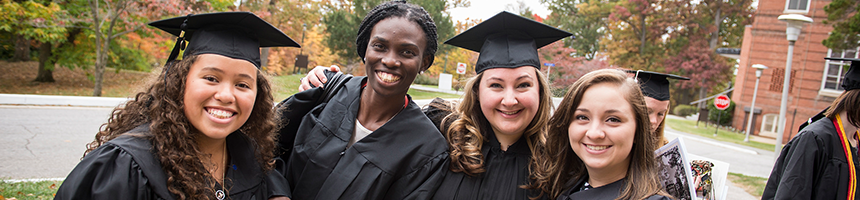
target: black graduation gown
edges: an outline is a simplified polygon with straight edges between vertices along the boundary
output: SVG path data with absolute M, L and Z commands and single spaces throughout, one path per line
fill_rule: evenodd
M 144 124 L 106 143 L 86 155 L 82 160 L 70 173 L 59 188 L 54 199 L 174 199 L 173 195 L 167 190 L 167 176 L 159 162 L 150 142 L 146 137 L 149 133 L 149 124 Z M 224 175 L 226 187 L 227 199 L 239 200 L 250 199 L 268 199 L 270 192 L 267 182 L 282 182 L 282 180 L 269 180 L 277 176 L 267 176 L 259 165 L 255 158 L 254 151 L 248 138 L 242 133 L 237 131 L 229 135 L 226 140 L 230 160 L 230 164 Z
M 529 171 L 528 166 L 531 159 L 531 152 L 524 137 L 522 137 L 505 151 L 501 150 L 499 142 L 493 133 L 489 133 L 487 136 L 488 141 L 484 142 L 482 149 L 482 153 L 484 157 L 484 166 L 485 172 L 474 176 L 470 176 L 460 172 L 456 173 L 448 170 L 440 188 L 432 199 L 449 199 L 476 200 L 480 199 L 495 200 L 517 199 L 520 200 L 528 199 L 529 195 L 536 196 L 536 194 L 532 193 L 525 189 L 519 188 L 520 185 L 528 184 Z M 449 166 L 450 159 L 446 159 L 446 166 Z
M 586 176 L 576 182 L 576 184 L 570 189 L 561 194 L 556 200 L 576 200 L 580 199 L 597 200 L 613 200 L 617 198 L 620 194 L 624 188 L 626 183 L 626 178 L 617 181 L 603 186 L 580 191 L 588 177 Z M 644 199 L 649 200 L 671 200 L 671 198 L 664 196 L 656 194 Z
M 291 193 L 286 195 L 295 200 L 318 199 L 427 199 L 435 192 L 447 168 L 442 165 L 448 157 L 446 141 L 420 109 L 409 97 L 408 105 L 388 122 L 351 146 L 346 147 L 352 135 L 360 103 L 361 85 L 367 77 L 353 77 L 327 102 L 318 105 L 306 112 L 309 102 L 313 102 L 322 95 L 323 89 L 315 88 L 298 93 L 288 99 L 278 108 L 287 119 L 288 124 L 281 129 L 280 144 L 284 153 L 281 158 L 288 163 L 280 171 L 287 179 Z M 304 115 L 299 122 L 294 117 Z
M 783 148 L 776 162 L 769 178 L 762 196 L 762 200 L 777 199 L 847 199 L 850 175 L 848 162 L 852 162 L 859 168 L 856 148 L 851 148 L 853 161 L 848 161 L 836 129 L 831 119 L 825 117 L 807 126 L 788 143 Z M 860 199 L 857 195 L 854 199 Z

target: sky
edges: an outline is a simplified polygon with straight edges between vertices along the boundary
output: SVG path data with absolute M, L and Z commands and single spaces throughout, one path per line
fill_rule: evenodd
M 527 7 L 531 9 L 533 13 L 537 14 L 544 18 L 551 13 L 546 6 L 541 4 L 539 0 L 470 0 L 471 6 L 464 8 L 456 8 L 450 10 L 452 18 L 455 22 L 465 20 L 466 18 L 475 19 L 480 19 L 485 20 L 506 9 L 507 5 L 512 5 L 515 9 L 518 5 L 517 1 L 521 1 L 525 3 Z M 507 10 L 515 13 L 514 10 Z

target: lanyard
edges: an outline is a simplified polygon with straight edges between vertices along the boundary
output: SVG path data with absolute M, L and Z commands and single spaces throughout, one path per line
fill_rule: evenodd
M 836 118 L 833 122 L 843 147 L 844 152 L 847 159 L 847 163 L 849 164 L 849 173 L 850 175 L 849 180 L 848 193 L 847 200 L 854 200 L 856 193 L 857 186 L 856 173 L 856 166 L 854 165 L 854 161 L 852 153 L 850 144 L 847 136 L 844 132 L 844 128 L 841 119 L 841 118 L 838 114 L 834 117 Z

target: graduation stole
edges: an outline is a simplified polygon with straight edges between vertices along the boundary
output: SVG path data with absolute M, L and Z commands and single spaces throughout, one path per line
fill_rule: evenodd
M 843 126 L 841 121 L 841 117 L 838 114 L 834 117 L 836 118 L 833 122 L 836 128 L 839 137 L 843 147 L 843 149 L 849 165 L 849 173 L 850 175 L 849 180 L 848 193 L 847 200 L 854 200 L 856 193 L 857 186 L 856 173 L 853 157 L 852 158 L 851 146 L 849 142 L 848 137 L 844 132 Z

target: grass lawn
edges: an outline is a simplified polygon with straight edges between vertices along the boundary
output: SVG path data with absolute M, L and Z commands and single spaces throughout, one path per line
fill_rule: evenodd
M 26 182 L 8 183 L 0 180 L 0 199 L 17 199 L 21 200 L 38 199 L 53 199 L 56 192 L 60 185 L 61 185 L 62 181 L 50 181 L 30 182 Z
M 730 181 L 748 193 L 758 198 L 756 199 L 761 198 L 764 189 L 767 182 L 767 178 L 758 177 L 754 176 L 748 176 L 741 174 L 729 172 L 727 178 Z
M 776 147 L 772 144 L 763 143 L 750 140 L 749 143 L 743 141 L 745 136 L 743 133 L 738 133 L 723 129 L 719 129 L 716 137 L 714 137 L 715 127 L 705 125 L 705 123 L 699 123 L 699 127 L 696 127 L 696 121 L 692 120 L 680 119 L 667 118 L 666 122 L 668 127 L 675 130 L 683 130 L 688 133 L 695 134 L 700 136 L 714 139 L 720 141 L 729 142 L 741 145 L 748 146 L 764 150 L 771 151 Z
M 274 94 L 273 94 L 275 102 L 279 102 L 284 99 L 285 99 L 298 91 L 299 81 L 305 75 L 286 75 L 284 76 L 279 76 L 272 78 L 275 80 L 270 83 L 273 85 Z M 460 95 L 444 93 L 423 91 L 419 90 L 409 89 L 408 93 L 412 98 L 416 100 L 423 99 L 432 99 L 436 97 L 440 97 L 446 99 L 456 99 L 460 98 Z

